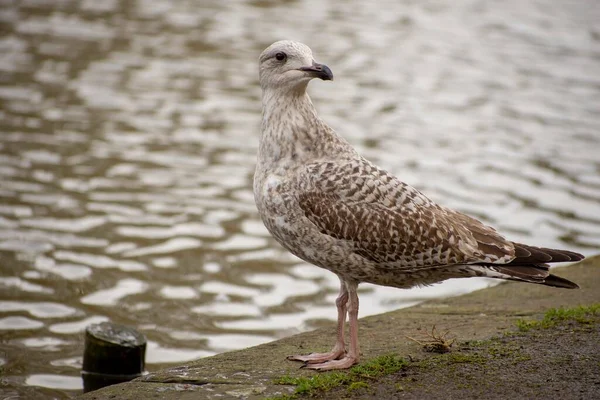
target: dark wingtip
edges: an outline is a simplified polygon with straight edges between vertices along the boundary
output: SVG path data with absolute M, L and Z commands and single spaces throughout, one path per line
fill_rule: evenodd
M 559 277 L 555 275 L 550 274 L 549 276 L 545 278 L 543 283 L 542 284 L 549 286 L 561 288 L 573 289 L 577 289 L 580 287 L 575 283 L 570 281 L 564 278 Z
M 526 245 L 519 243 L 513 243 L 515 250 L 515 259 L 508 264 L 515 265 L 524 265 L 542 263 L 571 262 L 581 261 L 585 258 L 582 254 L 566 250 L 552 249 Z
M 585 257 L 585 256 L 579 253 L 573 252 L 569 252 L 569 255 L 571 259 L 571 261 L 580 261 L 586 258 Z

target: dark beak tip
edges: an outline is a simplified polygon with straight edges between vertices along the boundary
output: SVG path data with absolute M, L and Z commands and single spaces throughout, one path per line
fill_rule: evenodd
M 309 67 L 303 67 L 299 70 L 311 73 L 313 77 L 322 79 L 323 80 L 333 80 L 333 74 L 330 68 L 323 64 L 313 63 L 313 65 Z
M 333 73 L 332 72 L 329 68 L 325 66 L 324 69 L 324 76 L 320 79 L 327 80 L 333 81 L 334 79 Z
M 327 66 L 323 64 L 321 64 L 320 67 L 320 72 L 319 77 L 323 80 L 329 80 L 333 81 L 334 77 L 332 72 L 330 68 Z

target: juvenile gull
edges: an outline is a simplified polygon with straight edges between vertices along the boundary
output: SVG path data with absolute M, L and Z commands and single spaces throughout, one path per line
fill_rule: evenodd
M 254 194 L 257 207 L 265 226 L 280 244 L 301 259 L 334 272 L 340 279 L 340 292 L 336 302 L 338 313 L 336 342 L 331 352 L 292 356 L 288 359 L 305 362 L 307 368 L 319 370 L 342 369 L 357 363 L 359 358 L 357 285 L 362 282 L 401 288 L 433 284 L 450 278 L 471 277 L 489 277 L 535 283 L 564 288 L 578 288 L 575 283 L 550 274 L 547 263 L 582 260 L 583 256 L 574 252 L 529 246 L 507 240 L 492 228 L 466 215 L 436 204 L 417 190 L 360 156 L 354 148 L 320 119 L 306 91 L 310 79 L 333 80 L 333 74 L 327 66 L 315 62 L 310 48 L 303 44 L 291 41 L 279 41 L 265 49 L 258 60 L 263 110 L 258 157 L 254 181 Z M 345 349 L 344 326 L 347 314 L 349 318 L 349 348 Z

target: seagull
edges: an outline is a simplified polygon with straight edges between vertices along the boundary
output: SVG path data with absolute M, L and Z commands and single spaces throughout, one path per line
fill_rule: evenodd
M 358 318 L 359 302 L 356 289 L 361 282 L 400 288 L 430 285 L 450 278 L 483 277 L 505 279 L 571 289 L 578 288 L 577 284 L 549 273 L 548 263 L 583 260 L 583 256 L 575 252 L 530 246 L 508 240 L 494 229 L 469 216 L 437 204 L 416 189 L 359 155 L 355 149 L 320 118 L 307 92 L 307 84 L 315 77 L 328 82 L 334 79 L 329 66 L 315 62 L 310 48 L 299 42 L 284 40 L 273 43 L 259 56 L 259 78 L 262 91 L 262 116 L 258 155 L 253 186 L 256 205 L 262 221 L 272 236 L 286 249 L 301 259 L 335 273 L 340 281 L 340 291 L 335 303 L 337 308 L 337 339 L 330 352 L 291 356 L 287 359 L 303 362 L 306 368 L 317 370 L 347 369 L 359 361 Z M 348 315 L 349 343 L 346 351 L 344 327 Z

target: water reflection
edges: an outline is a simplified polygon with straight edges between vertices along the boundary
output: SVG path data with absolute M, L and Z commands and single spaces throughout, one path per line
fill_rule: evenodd
M 178 348 L 166 348 L 155 342 L 151 341 L 147 342 L 146 358 L 146 362 L 151 364 L 164 363 L 170 363 L 190 361 L 196 359 L 211 356 L 217 353 L 213 351 L 199 350 L 191 348 L 182 347 L 180 342 Z
M 139 280 L 133 279 L 122 279 L 112 288 L 100 290 L 83 297 L 80 299 L 81 303 L 91 305 L 112 306 L 116 305 L 125 297 L 135 294 L 142 293 L 147 290 L 148 286 L 147 284 Z
M 13 317 L 7 317 L 0 319 L 0 330 L 12 330 L 19 331 L 23 330 L 40 329 L 45 325 L 42 322 L 25 317 L 17 316 Z
M 66 335 L 67 334 L 72 334 L 84 332 L 87 325 L 94 324 L 98 324 L 109 320 L 109 318 L 102 316 L 91 316 L 78 321 L 58 323 L 53 324 L 48 326 L 48 330 L 53 333 Z
M 33 337 L 21 341 L 24 346 L 31 348 L 36 348 L 43 351 L 61 351 L 61 346 L 71 344 L 67 341 L 63 340 L 53 337 Z
M 76 390 L 81 389 L 82 385 L 80 376 L 70 376 L 50 374 L 34 374 L 29 376 L 28 376 L 25 382 L 26 385 L 43 387 L 47 388 L 67 390 Z
M 429 1 L 410 4 L 389 1 L 382 7 L 359 1 L 181 1 L 0 0 L 0 173 L 0 329 L 7 340 L 2 346 L 3 377 L 11 394 L 44 399 L 67 397 L 82 386 L 76 373 L 82 352 L 81 334 L 87 325 L 108 320 L 137 327 L 149 337 L 149 368 L 252 345 L 324 324 L 336 317 L 333 303 L 339 282 L 332 274 L 302 263 L 275 244 L 257 218 L 251 188 L 260 111 L 256 58 L 265 46 L 282 37 L 305 41 L 337 74 L 334 84 L 311 84 L 310 90 L 319 112 L 367 156 L 442 203 L 480 217 L 517 240 L 593 253 L 600 249 L 600 105 L 598 8 L 592 0 L 490 3 Z M 361 295 L 361 315 L 383 312 L 434 297 L 454 295 L 488 285 L 488 281 L 455 281 L 410 292 L 364 285 Z
M 0 301 L 0 309 L 6 312 L 19 311 L 24 311 L 38 318 L 57 318 L 70 316 L 78 312 L 73 308 L 61 304 L 48 302 L 30 303 L 11 301 Z

